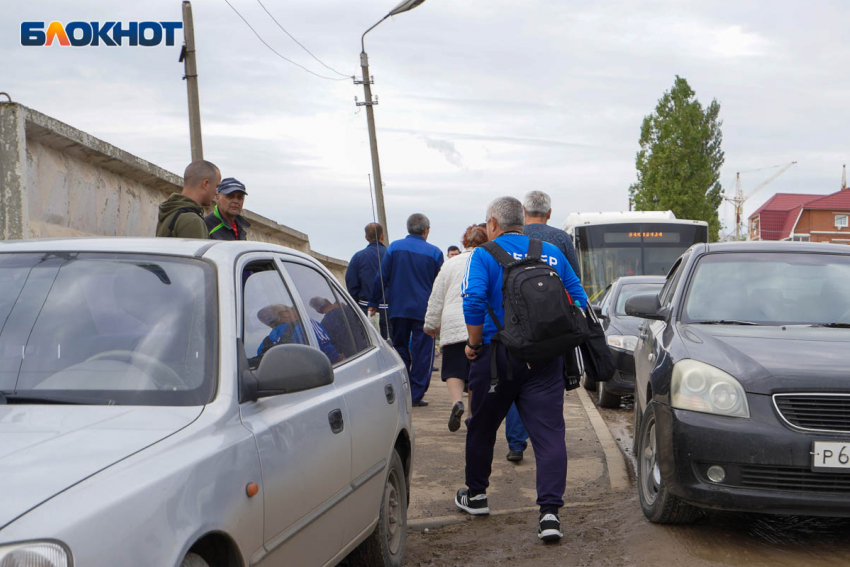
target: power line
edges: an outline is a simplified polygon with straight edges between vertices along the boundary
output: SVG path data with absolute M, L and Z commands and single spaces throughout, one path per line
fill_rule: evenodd
M 315 56 L 312 52 L 303 45 L 282 26 L 265 6 L 261 0 L 257 0 L 260 5 L 263 9 L 280 29 L 315 60 L 327 69 L 347 79 L 352 77 L 340 72 L 326 64 Z
M 266 47 L 279 57 L 284 60 L 317 77 L 328 80 L 335 81 L 349 80 L 351 77 L 341 78 L 334 78 L 318 74 L 282 55 L 267 43 L 253 27 L 230 2 L 229 0 L 224 0 L 230 7 L 243 21 Z

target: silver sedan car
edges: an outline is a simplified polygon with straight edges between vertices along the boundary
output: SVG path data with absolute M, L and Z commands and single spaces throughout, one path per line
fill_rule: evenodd
M 241 567 L 257 565 L 330 566 L 347 558 L 350 565 L 402 566 L 413 446 L 409 381 L 402 362 L 327 270 L 309 256 L 278 246 L 253 242 L 210 242 L 190 240 L 112 238 L 0 243 L 0 566 L 37 567 Z

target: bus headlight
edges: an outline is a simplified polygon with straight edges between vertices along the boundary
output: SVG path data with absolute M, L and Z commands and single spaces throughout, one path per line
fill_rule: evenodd
M 64 546 L 56 542 L 46 541 L 32 541 L 5 545 L 0 545 L 0 565 L 12 567 L 67 567 L 71 564 L 69 554 Z
M 671 387 L 671 406 L 680 409 L 735 417 L 750 418 L 746 394 L 739 381 L 727 373 L 713 366 L 695 360 L 687 359 L 679 362 L 674 366 Z
M 638 339 L 636 336 L 626 335 L 609 335 L 607 338 L 607 344 L 612 347 L 632 352 L 636 349 Z

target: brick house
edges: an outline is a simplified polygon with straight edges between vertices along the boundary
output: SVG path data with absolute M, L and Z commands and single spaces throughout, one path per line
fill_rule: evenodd
M 776 193 L 749 217 L 748 240 L 775 240 L 815 242 L 829 242 L 841 244 L 850 244 L 850 190 L 844 190 L 828 195 Z

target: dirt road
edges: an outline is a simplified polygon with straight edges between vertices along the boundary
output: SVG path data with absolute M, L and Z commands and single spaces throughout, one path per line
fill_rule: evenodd
M 636 566 L 651 565 L 685 567 L 722 566 L 763 566 L 798 567 L 850 565 L 850 520 L 711 513 L 691 526 L 656 526 L 644 520 L 634 487 L 632 458 L 625 451 L 631 447 L 632 400 L 624 399 L 623 409 L 599 411 L 623 451 L 630 473 L 630 489 L 612 493 L 605 460 L 598 440 L 579 412 L 584 411 L 574 392 L 568 394 L 565 415 L 568 419 L 567 444 L 571 459 L 565 507 L 561 514 L 565 536 L 558 545 L 543 545 L 536 537 L 537 514 L 530 507 L 534 505 L 533 452 L 530 447 L 522 464 L 515 466 L 504 461 L 505 444 L 503 434 L 498 437 L 490 501 L 495 516 L 468 519 L 452 509 L 451 499 L 455 489 L 463 484 L 463 428 L 457 434 L 441 433 L 449 406 L 441 392 L 442 384 L 435 380 L 429 393 L 430 408 L 417 408 L 414 417 L 417 428 L 417 459 L 405 564 L 411 566 L 498 566 L 505 565 L 540 566 Z

